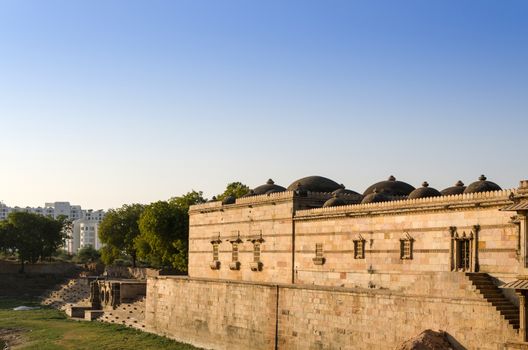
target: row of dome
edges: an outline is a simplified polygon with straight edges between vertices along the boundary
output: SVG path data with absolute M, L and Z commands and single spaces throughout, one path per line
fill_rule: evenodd
M 466 187 L 462 181 L 458 181 L 454 186 L 439 191 L 429 186 L 428 182 L 423 182 L 422 187 L 416 188 L 409 184 L 398 180 L 392 175 L 387 180 L 378 182 L 372 185 L 365 190 L 362 195 L 354 191 L 345 188 L 345 186 L 325 177 L 319 176 L 309 176 L 295 181 L 286 188 L 275 184 L 273 180 L 269 179 L 266 184 L 256 187 L 243 197 L 267 194 L 290 190 L 295 191 L 301 194 L 309 192 L 315 192 L 332 193 L 333 197 L 326 201 L 323 206 L 324 207 L 352 204 L 381 202 L 400 199 L 411 199 L 431 197 L 446 195 L 453 195 L 465 193 L 472 193 L 501 190 L 501 187 L 495 183 L 487 180 L 485 176 L 481 175 L 478 180 Z M 223 200 L 224 204 L 230 204 L 235 202 L 234 198 L 229 197 Z

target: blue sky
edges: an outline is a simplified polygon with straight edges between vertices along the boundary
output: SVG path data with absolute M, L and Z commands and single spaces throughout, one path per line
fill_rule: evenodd
M 360 192 L 371 184 L 392 174 L 416 186 L 425 180 L 440 190 L 461 179 L 468 184 L 482 173 L 505 188 L 517 187 L 519 180 L 528 178 L 525 144 L 528 115 L 528 5 L 527 1 L 308 1 L 207 1 L 203 0 L 175 1 L 38 1 L 0 0 L 0 147 L 3 161 L 0 170 L 0 199 L 10 205 L 42 205 L 45 201 L 66 200 L 97 209 L 135 202 L 146 203 L 201 189 L 209 197 L 223 190 L 228 181 L 241 181 L 254 188 L 270 178 L 285 186 L 305 175 L 324 175 Z

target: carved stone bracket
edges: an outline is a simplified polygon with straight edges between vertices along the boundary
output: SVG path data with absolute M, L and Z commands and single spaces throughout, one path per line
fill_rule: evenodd
M 253 271 L 261 271 L 263 266 L 263 263 L 259 261 L 258 262 L 254 262 L 250 263 L 250 269 Z
M 323 265 L 325 263 L 326 259 L 323 257 L 316 257 L 312 259 L 315 266 L 316 265 Z
M 232 261 L 229 265 L 230 270 L 240 270 L 241 263 L 238 261 Z

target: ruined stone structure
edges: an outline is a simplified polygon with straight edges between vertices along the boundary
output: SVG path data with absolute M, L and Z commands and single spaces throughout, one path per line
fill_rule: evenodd
M 315 176 L 301 179 L 284 188 L 269 181 L 242 198 L 228 198 L 190 207 L 189 277 L 160 276 L 147 279 L 146 326 L 150 331 L 209 348 L 236 349 L 390 349 L 428 329 L 442 329 L 458 348 L 487 349 L 517 348 L 526 338 L 525 295 L 521 285 L 528 264 L 526 217 L 528 210 L 528 181 L 523 181 L 518 189 L 504 190 L 484 177 L 466 187 L 461 182 L 442 191 L 435 190 L 426 183 L 417 189 L 392 177 L 371 186 L 361 195 L 325 178 Z M 498 289 L 508 283 L 513 289 Z

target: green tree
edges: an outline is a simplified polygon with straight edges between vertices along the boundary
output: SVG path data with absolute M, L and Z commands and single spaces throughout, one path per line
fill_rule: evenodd
M 136 240 L 136 246 L 140 257 L 146 259 L 152 266 L 159 267 L 171 266 L 185 272 L 187 265 L 188 215 L 187 210 L 179 206 L 175 202 L 159 201 L 146 206 L 140 218 L 139 223 L 141 234 Z
M 116 248 L 110 245 L 104 245 L 99 251 L 101 255 L 101 261 L 106 265 L 110 265 L 114 264 L 116 260 L 121 259 L 124 255 L 124 253 Z
M 190 192 L 186 193 L 186 194 L 179 197 L 174 197 L 169 200 L 170 203 L 175 205 L 187 211 L 191 205 L 199 204 L 207 202 L 206 201 L 206 200 L 203 196 L 203 192 L 201 191 L 197 191 L 193 190 Z
M 98 261 L 100 257 L 100 253 L 94 248 L 90 245 L 88 245 L 78 250 L 76 255 L 72 258 L 75 263 L 80 263 L 84 264 Z
M 10 234 L 9 227 L 7 223 L 7 221 L 0 221 L 0 252 L 5 253 L 9 252 L 9 251 L 12 247 L 12 243 L 10 239 Z
M 104 264 L 111 264 L 116 259 L 120 257 L 121 253 L 128 254 L 132 260 L 133 267 L 136 267 L 137 257 L 137 249 L 135 243 L 135 239 L 140 233 L 138 222 L 141 215 L 145 207 L 140 204 L 132 204 L 130 205 L 123 205 L 121 208 L 109 210 L 99 225 L 99 237 L 101 242 L 105 244 L 107 248 L 102 251 L 102 257 Z
M 35 214 L 22 212 L 10 213 L 4 225 L 4 230 L 10 238 L 11 249 L 17 253 L 21 266 L 21 272 L 24 272 L 24 265 L 26 262 L 35 263 L 39 260 L 43 260 L 48 257 L 51 257 L 58 248 L 64 244 L 65 235 L 63 231 L 63 221 Z
M 246 194 L 250 191 L 250 188 L 246 185 L 240 182 L 233 182 L 228 184 L 224 192 L 216 196 L 217 200 L 222 200 L 229 196 L 232 196 L 236 198 L 239 198 Z

